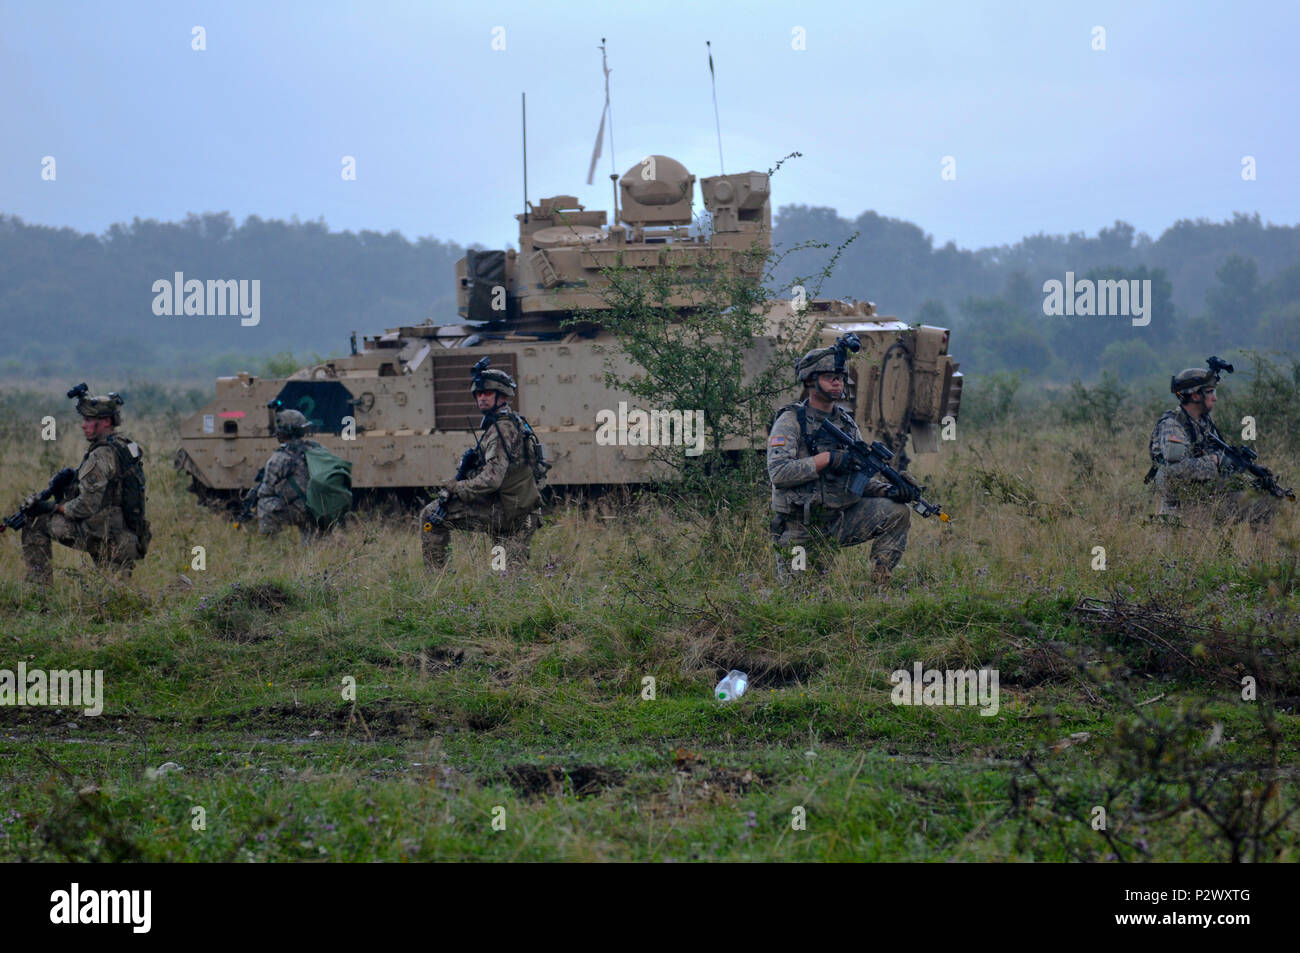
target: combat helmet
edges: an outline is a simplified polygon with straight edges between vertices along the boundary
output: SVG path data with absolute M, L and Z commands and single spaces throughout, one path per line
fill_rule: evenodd
M 286 437 L 291 438 L 304 436 L 309 428 L 309 421 L 300 411 L 293 409 L 285 409 L 277 412 L 275 416 L 275 433 L 277 437 Z
M 817 374 L 831 372 L 843 372 L 843 366 L 837 367 L 837 349 L 833 346 L 814 349 L 803 356 L 796 364 L 795 368 L 797 377 L 799 381 L 806 384 Z
M 89 396 L 84 393 L 77 396 L 76 411 L 85 419 L 111 419 L 114 426 L 119 425 L 121 420 L 119 407 L 124 403 L 123 398 L 115 392 L 111 392 L 106 395 L 98 396 Z
M 471 386 L 471 394 L 487 391 L 496 391 L 508 398 L 514 398 L 516 391 L 516 384 L 513 378 L 505 371 L 489 367 L 474 375 Z
M 1200 391 L 1204 388 L 1216 387 L 1220 379 L 1218 374 L 1207 368 L 1188 368 L 1171 377 L 1170 391 L 1181 399 L 1185 396 L 1189 396 Z

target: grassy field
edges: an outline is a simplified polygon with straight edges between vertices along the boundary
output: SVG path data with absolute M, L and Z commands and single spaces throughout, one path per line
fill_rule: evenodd
M 457 534 L 451 572 L 435 578 L 423 573 L 414 519 L 371 515 L 307 550 L 289 533 L 267 541 L 198 506 L 170 465 L 175 417 L 127 423 L 148 449 L 153 550 L 129 582 L 97 574 L 85 556 L 56 548 L 56 588 L 46 594 L 24 586 L 17 538 L 0 539 L 0 668 L 102 669 L 106 696 L 102 716 L 32 706 L 0 708 L 0 859 L 195 860 L 1296 860 L 1300 855 L 1297 779 L 1300 687 L 1300 507 L 1287 506 L 1270 531 L 1144 525 L 1152 506 L 1141 484 L 1150 421 L 1136 416 L 1121 431 L 1021 418 L 962 429 L 958 440 L 914 466 L 957 521 L 913 520 L 911 544 L 887 594 L 870 589 L 866 548 L 842 552 L 830 572 L 787 590 L 774 587 L 763 486 L 750 510 L 715 519 L 653 495 L 627 505 L 554 508 L 534 541 L 532 568 L 510 579 L 492 575 L 487 541 Z M 997 669 L 1000 709 L 893 705 L 889 673 L 921 663 L 926 669 Z M 58 443 L 43 445 L 14 424 L 0 446 L 6 509 L 82 453 L 80 433 L 63 422 Z M 733 705 L 713 700 L 712 684 L 731 667 L 750 673 L 752 691 Z M 1100 624 L 1073 611 L 1081 598 L 1101 598 L 1129 621 Z M 1294 455 L 1264 453 L 1276 471 L 1300 474 Z M 204 546 L 206 568 L 193 568 L 194 546 Z

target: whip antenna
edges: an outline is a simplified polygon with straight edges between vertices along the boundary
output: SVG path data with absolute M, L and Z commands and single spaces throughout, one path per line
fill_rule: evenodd
M 708 49 L 708 61 L 711 79 L 713 102 L 715 114 L 715 124 L 717 131 L 719 153 L 720 169 L 721 174 L 725 174 L 725 166 L 723 162 L 723 155 L 719 113 L 716 94 L 716 79 L 713 61 L 711 51 L 711 42 L 706 40 L 706 46 Z
M 523 180 L 524 206 L 523 219 L 524 225 L 528 223 L 529 202 L 527 196 L 527 166 L 526 143 L 526 93 L 521 92 L 521 102 L 523 145 Z
M 605 100 L 589 166 L 587 185 L 592 184 L 596 167 L 602 151 L 602 146 L 607 123 L 609 132 L 611 172 L 610 176 L 614 195 L 614 222 L 618 217 L 618 204 L 617 177 L 614 143 L 612 112 L 609 79 L 611 71 L 607 65 L 606 39 L 602 37 L 600 48 L 602 55 L 602 71 L 604 80 Z

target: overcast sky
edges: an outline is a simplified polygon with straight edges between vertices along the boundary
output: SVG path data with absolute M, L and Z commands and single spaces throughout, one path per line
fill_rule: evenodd
M 794 203 L 833 207 L 850 219 L 867 210 L 914 221 L 937 240 L 970 248 L 1012 242 L 1032 233 L 1095 232 L 1120 217 L 1155 237 L 1178 218 L 1224 219 L 1241 210 L 1282 225 L 1300 222 L 1296 59 L 1300 4 L 1293 2 L 910 3 L 906 2 L 603 2 L 449 3 L 105 2 L 0 0 L 0 210 L 32 222 L 96 231 L 135 217 L 176 220 L 193 211 L 325 220 L 332 229 L 370 229 L 501 247 L 515 239 L 521 201 L 520 92 L 528 92 L 529 197 L 576 193 L 590 209 L 610 207 L 608 139 L 594 186 L 584 182 L 604 99 L 598 42 L 608 38 L 617 172 L 653 152 L 674 156 L 698 176 L 717 174 L 719 163 L 705 42 L 713 45 L 726 172 L 769 168 L 781 155 L 801 151 L 773 180 L 774 208 Z M 1257 180 L 1243 181 L 1242 157 L 1254 156 Z M 341 177 L 344 156 L 355 156 L 356 181 Z M 45 156 L 55 157 L 55 180 L 41 179 Z M 954 157 L 956 180 L 942 178 L 944 156 Z M 206 50 L 194 50 L 196 26 L 203 28 Z

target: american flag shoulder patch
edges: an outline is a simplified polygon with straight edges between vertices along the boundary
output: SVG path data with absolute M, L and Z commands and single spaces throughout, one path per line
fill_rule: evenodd
M 772 435 L 769 440 L 769 446 L 773 447 L 784 446 L 786 445 L 786 438 L 782 435 Z

